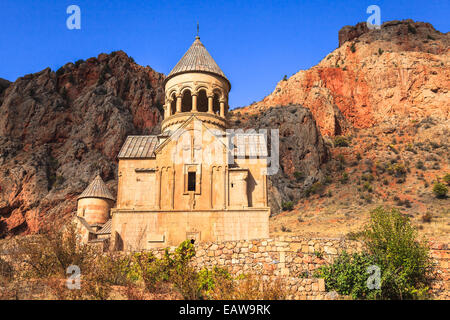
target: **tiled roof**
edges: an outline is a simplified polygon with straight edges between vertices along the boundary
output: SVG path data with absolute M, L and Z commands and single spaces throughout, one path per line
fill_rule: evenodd
M 110 234 L 111 232 L 112 223 L 112 219 L 109 219 L 102 227 L 99 231 L 96 232 L 96 234 Z
M 198 36 L 189 49 L 171 71 L 166 79 L 166 81 L 173 76 L 180 73 L 191 72 L 208 72 L 216 74 L 224 78 L 229 82 L 225 75 L 206 49 Z
M 154 152 L 157 146 L 158 141 L 157 136 L 151 135 L 147 136 L 128 136 L 119 153 L 118 157 L 119 159 L 124 158 L 151 158 L 155 156 Z
M 253 157 L 266 157 L 268 156 L 266 139 L 264 134 L 254 133 L 237 133 L 230 137 L 234 146 L 234 156 L 239 157 L 246 157 L 244 156 Z
M 101 198 L 105 199 L 116 200 L 115 199 L 110 192 L 108 188 L 100 176 L 101 175 L 97 175 L 93 181 L 91 183 L 83 192 L 78 198 L 78 199 L 85 198 Z

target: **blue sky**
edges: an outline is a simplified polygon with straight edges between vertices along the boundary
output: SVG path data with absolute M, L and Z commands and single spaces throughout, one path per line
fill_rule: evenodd
M 368 6 L 374 4 L 381 8 L 381 21 L 410 19 L 432 23 L 436 29 L 442 32 L 449 32 L 450 2 L 445 0 L 407 1 L 344 0 L 340 1 L 287 0 L 283 1 L 231 1 L 161 1 L 148 0 L 144 1 L 44 0 L 38 1 L 0 0 L 0 77 L 13 81 L 19 76 L 39 71 L 47 67 L 56 70 L 65 63 L 117 50 L 123 50 L 143 66 L 148 65 L 157 71 L 167 74 L 193 42 L 196 32 L 196 24 L 199 20 L 201 40 L 232 83 L 230 98 L 230 107 L 242 106 L 261 99 L 272 91 L 277 83 L 285 74 L 289 76 L 301 69 L 309 69 L 338 46 L 338 30 L 345 25 L 352 25 L 366 20 L 370 16 L 365 12 Z M 81 8 L 81 30 L 68 30 L 66 26 L 67 15 L 66 10 L 73 3 Z

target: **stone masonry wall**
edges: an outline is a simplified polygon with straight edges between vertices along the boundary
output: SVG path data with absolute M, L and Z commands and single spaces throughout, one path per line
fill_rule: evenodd
M 325 285 L 323 279 L 313 278 L 314 271 L 322 265 L 332 263 L 339 253 L 345 250 L 350 253 L 362 251 L 362 242 L 333 238 L 304 238 L 292 236 L 269 239 L 215 242 L 204 242 L 195 244 L 196 255 L 192 263 L 199 269 L 205 267 L 210 268 L 214 266 L 225 267 L 234 275 L 239 275 L 243 273 L 261 275 L 263 279 L 273 279 L 281 276 L 286 284 L 295 294 L 289 298 L 300 299 L 327 299 L 336 298 L 336 295 L 325 292 Z M 433 285 L 433 291 L 437 298 L 444 299 L 449 299 L 449 262 L 450 252 L 447 244 L 437 243 L 431 243 L 431 255 L 436 265 L 437 279 Z M 161 256 L 163 252 L 162 248 L 152 250 L 156 256 Z M 172 246 L 171 250 L 176 249 Z

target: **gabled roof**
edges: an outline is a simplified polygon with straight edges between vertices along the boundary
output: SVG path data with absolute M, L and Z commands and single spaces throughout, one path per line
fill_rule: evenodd
M 128 136 L 119 153 L 118 157 L 119 159 L 128 158 L 151 158 L 155 157 L 154 152 L 158 144 L 158 140 L 157 136 L 153 135 L 148 135 L 146 136 Z
M 111 232 L 112 223 L 112 219 L 109 219 L 102 227 L 99 231 L 96 232 L 96 234 L 110 234 Z
M 78 198 L 78 199 L 87 198 L 96 198 L 109 199 L 114 201 L 115 199 L 110 192 L 108 188 L 100 176 L 101 175 L 97 175 L 93 181 L 90 184 L 83 192 Z
M 174 131 L 170 133 L 170 135 L 165 141 L 158 145 L 154 152 L 157 153 L 159 152 L 171 141 L 178 139 L 180 135 L 184 132 L 184 128 L 188 126 L 190 122 L 194 121 L 198 121 L 202 126 L 202 128 L 204 128 L 206 132 L 208 132 L 213 136 L 215 136 L 207 126 L 194 114 L 189 117 L 189 118 L 185 120 L 183 124 Z M 221 141 L 220 141 L 222 145 L 226 148 L 228 147 Z
M 237 133 L 229 137 L 231 144 L 234 148 L 233 153 L 235 157 L 267 157 L 268 155 L 267 144 L 265 135 L 260 133 Z
M 222 77 L 229 83 L 229 81 L 223 72 L 214 60 L 201 42 L 199 37 L 197 35 L 196 39 L 191 46 L 172 70 L 164 81 L 166 82 L 172 77 L 178 74 L 189 72 L 203 72 L 210 73 L 218 75 Z

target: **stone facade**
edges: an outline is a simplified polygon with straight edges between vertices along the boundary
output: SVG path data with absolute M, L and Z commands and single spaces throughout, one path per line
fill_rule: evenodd
M 162 134 L 149 136 L 129 136 L 119 152 L 117 204 L 112 210 L 111 250 L 140 250 L 176 245 L 187 239 L 202 241 L 245 240 L 269 237 L 270 210 L 267 200 L 267 176 L 268 154 L 266 136 L 258 133 L 231 133 L 226 131 L 228 124 L 226 119 L 228 95 L 231 84 L 206 50 L 198 37 L 165 80 L 166 102 L 164 106 L 164 120 L 161 125 Z

